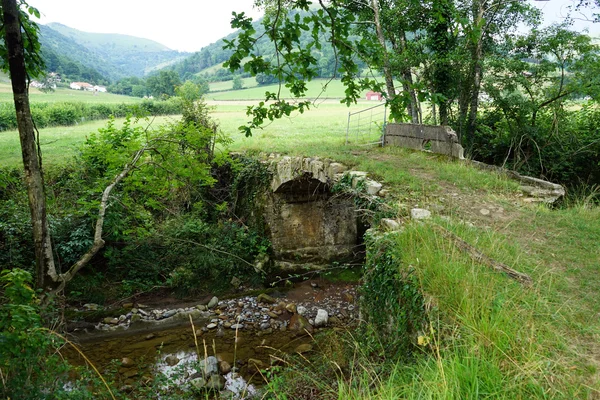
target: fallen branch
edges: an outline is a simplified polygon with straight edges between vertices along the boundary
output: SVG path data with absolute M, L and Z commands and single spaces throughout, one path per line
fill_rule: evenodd
M 141 157 L 148 148 L 144 147 L 137 151 L 132 160 L 114 179 L 104 190 L 99 208 L 98 215 L 96 222 L 93 246 L 66 272 L 58 275 L 54 269 L 50 269 L 49 274 L 55 282 L 60 282 L 59 286 L 51 292 L 58 293 L 63 290 L 65 286 L 75 275 L 79 270 L 85 266 L 100 249 L 104 246 L 105 242 L 102 237 L 105 214 L 110 194 L 113 188 L 124 178 L 128 175 L 130 171 L 134 168 Z
M 532 278 L 528 275 L 517 271 L 500 262 L 493 259 L 483 253 L 456 235 L 440 225 L 434 224 L 435 229 L 442 233 L 443 236 L 453 241 L 458 248 L 469 255 L 474 260 L 491 268 L 496 271 L 504 273 L 509 277 L 529 286 L 532 282 Z

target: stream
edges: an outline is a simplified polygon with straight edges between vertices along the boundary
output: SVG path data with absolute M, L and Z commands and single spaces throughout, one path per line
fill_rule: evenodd
M 96 329 L 72 332 L 71 339 L 94 365 L 103 373 L 114 374 L 115 383 L 125 392 L 141 385 L 149 384 L 157 374 L 171 375 L 175 370 L 180 369 L 179 376 L 185 378 L 176 380 L 175 384 L 209 388 L 221 391 L 221 397 L 244 398 L 266 382 L 259 371 L 279 363 L 290 354 L 313 352 L 314 333 L 321 330 L 340 329 L 353 325 L 358 316 L 354 303 L 356 288 L 354 284 L 317 281 L 303 281 L 284 293 L 270 295 L 248 296 L 225 300 L 211 299 L 208 304 L 167 309 L 155 309 L 137 304 L 129 313 L 113 318 L 106 318 L 95 325 Z M 62 352 L 72 364 L 82 365 L 86 363 L 82 356 L 69 345 Z M 188 364 L 199 360 L 205 370 L 199 373 Z M 214 372 L 206 371 L 208 365 L 214 363 Z

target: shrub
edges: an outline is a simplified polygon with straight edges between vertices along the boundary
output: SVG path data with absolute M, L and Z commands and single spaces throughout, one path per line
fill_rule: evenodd
M 37 128 L 43 128 L 51 126 L 68 126 L 76 124 L 82 121 L 91 120 L 106 119 L 112 116 L 120 118 L 130 115 L 138 116 L 157 115 L 173 115 L 181 113 L 182 104 L 180 99 L 172 98 L 164 101 L 154 100 L 146 100 L 138 104 L 109 104 L 105 103 L 95 104 L 76 102 L 48 103 L 33 103 L 31 107 L 32 115 Z M 13 103 L 1 103 L 0 108 L 0 131 L 17 129 L 16 115 Z

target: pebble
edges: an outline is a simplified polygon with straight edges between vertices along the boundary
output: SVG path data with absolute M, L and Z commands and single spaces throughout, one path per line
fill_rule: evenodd
M 235 329 L 233 330 L 239 329 L 243 329 L 244 327 L 244 325 L 242 324 L 233 324 L 232 326 L 231 324 L 231 329 Z

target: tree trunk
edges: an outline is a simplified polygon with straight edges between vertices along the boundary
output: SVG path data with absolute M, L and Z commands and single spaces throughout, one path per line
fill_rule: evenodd
M 48 276 L 49 271 L 55 271 L 52 249 L 46 212 L 46 201 L 41 162 L 41 156 L 35 134 L 28 97 L 27 75 L 18 6 L 16 0 L 2 0 L 2 8 L 6 45 L 18 128 L 20 139 L 25 176 L 28 195 L 35 250 L 37 278 L 36 283 L 38 288 L 46 289 L 55 287 L 56 283 Z
M 419 105 L 416 94 L 413 88 L 413 81 L 411 68 L 407 66 L 402 70 L 403 84 L 404 90 L 408 93 L 410 98 L 410 102 L 407 108 L 408 113 L 411 118 L 411 122 L 416 124 L 420 123 L 419 112 Z M 404 54 L 407 50 L 406 39 L 405 32 L 400 33 L 401 46 L 401 50 Z
M 473 6 L 473 26 L 478 32 L 472 44 L 472 61 L 473 65 L 470 98 L 469 111 L 466 127 L 466 134 L 467 146 L 472 146 L 476 128 L 476 121 L 478 109 L 480 86 L 481 88 L 482 74 L 483 34 L 481 25 L 483 21 L 484 13 L 484 7 L 481 1 L 476 1 Z
M 377 37 L 380 44 L 384 53 L 384 64 L 383 69 L 386 86 L 386 90 L 388 95 L 388 99 L 391 100 L 396 96 L 394 82 L 388 55 L 387 48 L 383 31 L 381 24 L 379 12 L 379 0 L 371 0 L 371 6 L 373 10 L 374 14 L 374 20 L 376 28 Z

